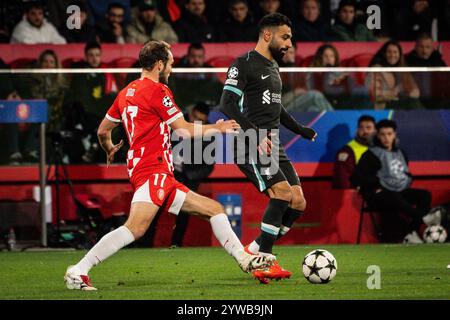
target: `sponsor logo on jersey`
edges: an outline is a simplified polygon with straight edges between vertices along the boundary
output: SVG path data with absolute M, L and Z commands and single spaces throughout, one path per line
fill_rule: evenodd
M 164 198 L 164 189 L 159 189 L 157 192 L 157 196 L 160 201 L 162 201 Z
M 270 75 L 271 74 L 267 75 L 261 75 L 261 79 L 263 80 L 269 77 Z
M 238 76 L 238 69 L 235 67 L 231 67 L 228 72 L 228 78 L 234 79 L 235 78 Z
M 173 103 L 170 97 L 169 96 L 165 96 L 162 100 L 163 105 L 168 108 L 172 107 L 173 105 Z
M 263 92 L 262 100 L 262 104 L 270 104 L 271 101 L 270 96 L 270 91 L 268 89 Z
M 127 91 L 126 95 L 127 97 L 130 96 L 134 96 L 135 92 L 135 89 L 131 88 L 130 87 Z

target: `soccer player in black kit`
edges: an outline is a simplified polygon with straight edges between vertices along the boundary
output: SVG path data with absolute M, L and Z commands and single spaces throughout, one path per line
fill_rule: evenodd
M 287 156 L 282 145 L 275 143 L 279 141 L 278 130 L 281 123 L 284 127 L 308 140 L 314 140 L 317 134 L 313 129 L 301 125 L 287 112 L 281 103 L 282 82 L 279 73 L 278 62 L 292 45 L 292 39 L 291 22 L 287 17 L 277 12 L 263 17 L 259 24 L 259 39 L 255 49 L 236 59 L 229 68 L 220 103 L 221 111 L 229 117 L 239 123 L 243 131 L 238 135 L 237 140 L 244 141 L 245 148 L 244 155 L 245 161 L 239 158 L 237 148 L 234 156 L 240 169 L 252 182 L 259 190 L 269 196 L 270 200 L 262 218 L 261 232 L 258 238 L 246 247 L 246 252 L 255 254 L 259 252 L 273 262 L 270 267 L 253 273 L 254 277 L 264 283 L 268 283 L 270 279 L 281 279 L 290 277 L 291 273 L 280 266 L 272 252 L 272 248 L 276 240 L 288 232 L 295 220 L 303 214 L 306 204 L 298 175 Z M 257 132 L 256 137 L 257 141 L 247 140 L 243 137 L 244 132 L 252 129 Z M 260 159 L 263 154 L 276 162 L 275 171 L 271 162 L 270 167 Z M 251 145 L 258 150 L 257 156 L 251 155 Z

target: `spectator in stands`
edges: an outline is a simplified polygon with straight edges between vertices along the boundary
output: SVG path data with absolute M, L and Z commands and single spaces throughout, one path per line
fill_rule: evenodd
M 140 0 L 138 7 L 133 10 L 133 20 L 127 29 L 128 33 L 127 42 L 134 43 L 144 43 L 149 40 L 161 40 L 171 44 L 178 42 L 178 37 L 170 25 L 162 19 L 157 10 L 157 5 L 155 0 Z
M 423 32 L 431 33 L 433 19 L 435 18 L 429 0 L 408 0 L 406 6 L 402 6 L 395 16 L 393 32 L 396 40 L 411 41 L 416 40 L 418 35 Z
M 108 9 L 104 19 L 96 23 L 97 34 L 99 41 L 103 43 L 115 43 L 124 44 L 127 35 L 125 26 L 124 25 L 125 7 L 120 3 L 113 2 L 108 5 Z
M 317 90 L 323 93 L 335 108 L 349 108 L 346 104 L 349 100 L 350 88 L 354 86 L 351 77 L 350 80 L 347 73 L 333 72 L 326 72 L 324 73 L 310 73 L 307 77 L 307 86 L 308 90 Z M 318 48 L 311 63 L 311 67 L 327 67 L 331 68 L 340 66 L 340 60 L 338 51 L 332 44 L 324 44 Z
M 370 73 L 366 78 L 366 85 L 375 102 L 375 109 L 419 109 L 423 107 L 418 98 L 420 97 L 420 91 L 412 75 L 408 72 L 395 73 L 393 72 L 379 72 L 377 73 Z M 393 41 L 388 41 L 378 51 L 370 63 L 370 67 L 404 67 L 405 65 L 402 49 L 401 45 L 397 42 Z
M 37 44 L 42 43 L 65 44 L 66 40 L 61 36 L 53 25 L 44 18 L 44 8 L 43 4 L 37 1 L 33 1 L 26 5 L 25 15 L 22 20 L 14 29 L 11 38 L 11 43 Z
M 353 185 L 358 186 L 363 197 L 370 207 L 384 214 L 406 214 L 412 222 L 409 225 L 409 233 L 404 237 L 404 242 L 409 243 L 424 243 L 418 234 L 419 229 L 422 223 L 426 223 L 428 225 L 439 224 L 441 217 L 434 213 L 429 213 L 431 202 L 431 193 L 426 190 L 411 188 L 412 181 L 412 177 L 408 167 L 408 159 L 404 152 L 399 148 L 397 138 L 397 126 L 395 122 L 391 120 L 382 120 L 377 123 L 377 134 L 374 140 L 374 146 L 364 153 L 356 167 L 352 180 Z
M 323 19 L 321 15 L 321 5 L 319 0 L 305 0 L 301 2 L 300 17 L 294 28 L 294 39 L 301 42 L 305 41 L 325 41 L 329 40 L 328 31 L 329 33 L 329 25 Z
M 356 5 L 354 0 L 340 0 L 339 6 L 337 15 L 335 23 L 331 28 L 330 32 L 330 36 L 333 40 L 338 41 L 375 41 L 376 39 L 373 34 L 371 30 L 369 30 L 365 24 L 359 23 L 355 20 Z
M 282 102 L 286 109 L 291 112 L 306 112 L 310 111 L 313 112 L 330 111 L 334 109 L 322 93 L 316 90 L 307 90 L 305 73 L 289 72 L 280 74 L 283 84 Z M 279 65 L 281 67 L 296 67 L 296 51 L 297 45 L 293 42 L 293 46 L 287 51 Z
M 440 52 L 434 48 L 434 43 L 432 38 L 430 34 L 426 33 L 420 33 L 416 40 L 415 48 L 406 56 L 406 62 L 408 66 L 415 67 L 434 67 L 447 66 L 443 59 Z
M 351 181 L 350 179 L 354 172 L 355 168 L 362 156 L 372 144 L 373 137 L 376 133 L 376 124 L 375 120 L 372 116 L 362 115 L 358 120 L 358 125 L 355 139 L 352 140 L 339 150 L 336 156 L 333 173 L 333 188 L 338 189 L 348 189 L 352 188 Z
M 30 90 L 32 99 L 47 99 L 49 106 L 49 121 L 47 127 L 48 131 L 55 132 L 60 130 L 63 117 L 63 106 L 65 101 L 65 97 L 68 89 L 68 84 L 65 75 L 61 73 L 51 73 L 47 74 L 31 74 Z M 45 69 L 57 69 L 61 67 L 58 57 L 53 50 L 45 50 L 40 55 L 38 61 L 38 68 Z
M 108 107 L 112 104 L 118 91 L 117 80 L 113 74 L 98 73 L 94 73 L 78 74 L 74 75 L 71 83 L 70 90 L 71 95 L 68 104 L 67 115 L 65 124 L 65 128 L 70 131 L 75 132 L 80 138 L 77 145 L 74 143 L 73 148 L 69 154 L 70 160 L 75 163 L 82 162 L 90 163 L 91 162 L 101 161 L 101 150 L 98 145 L 96 135 L 97 127 L 101 120 L 104 116 Z M 85 49 L 85 60 L 72 65 L 72 67 L 79 68 L 101 68 L 105 66 L 102 62 L 102 49 L 99 43 L 94 42 L 86 44 Z
M 188 51 L 187 53 L 180 61 L 177 65 L 177 67 L 182 68 L 203 68 L 212 67 L 205 62 L 206 61 L 205 56 L 206 58 L 205 47 L 200 43 L 193 43 L 188 47 Z M 202 77 L 206 75 L 201 75 Z
M 12 32 L 14 28 L 23 18 L 24 9 L 27 4 L 21 1 L 7 0 L 9 1 L 0 1 L 0 43 L 10 43 L 11 37 Z
M 205 14 L 206 5 L 204 0 L 187 0 L 182 16 L 175 24 L 175 30 L 179 38 L 179 41 L 184 43 L 187 42 L 192 43 L 197 42 L 213 42 L 217 40 L 216 34 L 213 26 L 209 24 L 208 20 Z
M 67 25 L 63 24 L 60 29 L 61 35 L 66 39 L 68 43 L 87 43 L 92 42 L 96 40 L 96 31 L 89 21 L 89 14 L 88 9 L 85 3 L 80 1 L 74 4 L 80 8 L 80 28 L 75 28 L 69 29 Z
M 258 31 L 257 26 L 250 12 L 247 0 L 232 0 L 229 4 L 229 15 L 226 19 L 220 31 L 221 35 L 220 37 L 222 41 L 227 42 L 253 42 L 257 40 L 258 36 Z
M 413 74 L 414 79 L 418 86 L 420 91 L 420 100 L 427 109 L 432 109 L 447 108 L 449 101 L 449 95 L 446 88 L 449 77 L 448 73 L 444 72 L 418 72 Z M 429 34 L 421 33 L 416 41 L 415 47 L 405 58 L 408 66 L 415 67 L 439 67 L 446 66 L 446 64 L 442 58 L 441 54 L 438 50 L 434 48 L 434 43 L 432 38 Z
M 256 15 L 256 21 L 260 21 L 262 17 L 268 14 L 274 13 L 279 11 L 281 4 L 280 0 L 259 0 L 259 7 L 257 8 Z
M 220 96 L 223 86 L 214 73 L 196 73 L 192 73 L 174 74 L 171 78 L 171 87 L 175 95 L 175 100 L 180 101 L 179 105 L 186 107 L 191 106 L 199 101 L 205 102 L 210 105 L 217 105 L 219 102 Z M 186 54 L 175 67 L 182 68 L 207 68 L 212 67 L 206 63 L 206 54 L 204 46 L 200 43 L 194 43 L 189 46 L 187 54 Z
M 174 174 L 176 179 L 187 186 L 191 190 L 197 192 L 199 186 L 212 172 L 214 168 L 214 164 L 208 164 L 202 161 L 202 163 L 195 163 L 194 154 L 192 151 L 189 155 L 176 155 L 174 158 Z M 171 244 L 172 248 L 181 247 L 188 223 L 189 219 L 189 215 L 185 213 L 181 213 L 177 215 L 176 220 L 175 227 L 172 234 Z M 204 125 L 208 124 L 208 117 L 210 110 L 207 104 L 201 102 L 194 105 L 189 114 L 188 121 L 193 122 L 199 122 Z M 210 143 L 210 141 L 202 141 L 202 154 L 205 149 Z M 192 140 L 188 142 L 191 143 L 192 149 L 195 142 Z

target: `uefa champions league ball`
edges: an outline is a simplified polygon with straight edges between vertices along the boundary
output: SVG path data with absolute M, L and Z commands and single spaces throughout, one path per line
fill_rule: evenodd
M 330 282 L 336 275 L 337 269 L 337 264 L 336 260 L 333 255 L 329 252 L 325 250 L 321 249 L 317 249 L 307 254 L 304 259 L 302 265 L 302 270 L 305 277 L 310 283 L 318 284 L 322 284 Z
M 447 237 L 447 233 L 445 229 L 441 226 L 440 225 L 436 225 L 434 226 L 430 226 L 426 228 L 423 234 L 423 238 L 426 243 L 443 243 L 446 241 Z

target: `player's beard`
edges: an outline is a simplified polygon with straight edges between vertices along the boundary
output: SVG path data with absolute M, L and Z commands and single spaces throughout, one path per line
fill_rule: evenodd
M 166 67 L 165 66 L 164 68 L 159 74 L 159 82 L 164 84 L 167 85 L 168 85 L 168 81 L 169 75 L 164 73 L 166 72 Z
M 269 48 L 270 51 L 272 56 L 278 64 L 282 63 L 282 59 L 285 54 L 286 53 L 288 49 L 286 48 L 277 48 L 273 46 L 270 45 Z

